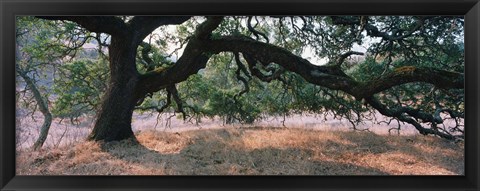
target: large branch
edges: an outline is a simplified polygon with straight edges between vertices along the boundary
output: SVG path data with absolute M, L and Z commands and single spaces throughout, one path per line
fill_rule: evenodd
M 333 66 L 318 66 L 311 63 L 307 60 L 295 55 L 287 50 L 276 46 L 260 42 L 244 37 L 231 36 L 202 41 L 207 50 L 216 53 L 227 51 L 234 52 L 241 52 L 263 63 L 276 63 L 288 70 L 297 73 L 311 83 L 332 89 L 345 91 L 359 99 L 365 98 L 377 93 L 395 86 L 413 82 L 423 82 L 432 84 L 439 88 L 450 89 L 452 88 L 459 89 L 464 89 L 464 75 L 460 73 L 447 71 L 426 67 L 416 67 L 410 66 L 397 68 L 394 72 L 381 76 L 374 80 L 364 83 L 357 82 L 347 75 L 337 67 Z
M 205 47 L 212 53 L 216 53 L 228 51 L 231 52 L 240 52 L 245 55 L 256 60 L 261 63 L 275 63 L 280 65 L 287 70 L 294 72 L 300 75 L 310 82 L 319 85 L 332 89 L 345 91 L 349 90 L 352 86 L 356 86 L 358 83 L 356 82 L 337 67 L 333 66 L 318 66 L 311 63 L 307 60 L 295 55 L 286 49 L 269 44 L 256 41 L 248 37 L 236 36 L 228 36 L 206 41 L 203 42 Z
M 287 70 L 298 74 L 311 83 L 335 90 L 341 90 L 354 96 L 358 99 L 369 97 L 375 94 L 395 86 L 413 82 L 422 82 L 429 83 L 443 89 L 464 89 L 464 75 L 460 73 L 447 71 L 426 67 L 412 67 L 414 66 L 401 67 L 386 75 L 377 77 L 370 81 L 364 83 L 358 82 L 348 76 L 336 66 L 321 66 L 315 65 L 283 48 L 268 44 L 256 41 L 248 37 L 236 36 L 229 36 L 212 39 L 197 39 L 189 43 L 182 56 L 174 67 L 170 70 L 159 74 L 154 78 L 149 77 L 150 83 L 146 86 L 154 86 L 165 85 L 165 83 L 177 83 L 184 80 L 205 66 L 209 56 L 204 56 L 224 52 L 239 52 L 261 63 L 275 63 L 280 65 Z M 202 54 L 202 59 L 199 59 Z
M 197 73 L 200 69 L 204 68 L 211 55 L 207 54 L 205 50 L 206 46 L 200 42 L 200 39 L 207 39 L 213 30 L 215 30 L 222 21 L 224 17 L 209 17 L 207 20 L 198 26 L 193 37 L 189 41 L 182 55 L 172 67 L 161 71 L 152 71 L 145 74 L 140 77 L 140 81 L 138 87 L 138 96 L 142 96 L 148 93 L 159 91 L 169 85 L 178 83 L 186 80 L 189 76 Z
M 364 98 L 391 88 L 399 85 L 414 82 L 423 82 L 428 83 L 434 85 L 439 88 L 446 89 L 464 89 L 464 74 L 455 72 L 447 71 L 429 67 L 404 66 L 397 68 L 393 71 L 376 79 L 371 80 L 359 86 L 355 87 L 354 91 L 359 93 L 358 97 Z
M 112 35 L 124 35 L 127 31 L 127 26 L 122 19 L 117 17 L 111 16 L 37 16 L 37 18 L 45 19 L 50 20 L 62 20 L 71 21 L 76 23 L 88 30 L 92 32 L 102 33 L 106 33 Z

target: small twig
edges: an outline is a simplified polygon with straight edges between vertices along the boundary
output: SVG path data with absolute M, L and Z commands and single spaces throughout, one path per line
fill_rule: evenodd
M 250 16 L 249 18 L 248 16 L 247 26 L 248 30 L 254 34 L 256 38 L 256 40 L 259 40 L 259 36 L 261 36 L 265 39 L 268 44 L 269 42 L 269 40 L 266 34 L 261 32 L 257 30 L 251 25 L 251 21 L 253 17 L 254 16 Z M 256 20 L 257 22 L 258 25 L 258 20 Z
M 65 135 L 68 130 L 68 126 L 65 126 L 65 130 L 61 136 L 58 141 L 54 146 L 54 148 L 58 148 L 59 145 Z

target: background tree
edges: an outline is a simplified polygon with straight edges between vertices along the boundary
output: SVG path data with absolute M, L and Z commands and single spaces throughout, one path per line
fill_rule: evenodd
M 33 146 L 35 150 L 41 148 L 47 138 L 49 129 L 53 118 L 49 107 L 50 103 L 50 96 L 52 93 L 48 87 L 52 81 L 51 71 L 55 68 L 55 64 L 68 53 L 60 47 L 64 44 L 54 40 L 55 35 L 59 32 L 52 23 L 34 19 L 30 17 L 18 17 L 17 22 L 16 36 L 17 40 L 16 47 L 16 73 L 21 81 L 17 81 L 17 85 L 20 89 L 17 88 L 17 103 L 26 108 L 30 108 L 31 112 L 26 113 L 34 119 L 34 115 L 38 108 L 44 118 L 43 124 L 40 128 L 40 133 Z
M 74 64 L 61 65 L 65 62 L 74 58 L 83 58 L 89 56 L 84 54 L 88 52 L 83 51 L 82 46 L 92 39 L 96 39 L 88 32 L 71 22 L 56 21 L 52 22 L 31 17 L 17 17 L 16 40 L 16 72 L 18 76 L 17 85 L 17 102 L 21 108 L 27 108 L 30 110 L 26 114 L 35 119 L 34 115 L 37 110 L 43 115 L 44 120 L 39 135 L 32 148 L 36 150 L 42 147 L 47 137 L 53 118 L 76 117 L 71 113 L 79 113 L 78 104 L 73 104 L 67 105 L 68 101 L 68 97 L 76 96 L 74 98 L 77 103 L 79 99 L 78 92 L 85 94 L 98 94 L 102 88 L 101 83 L 94 84 L 96 91 L 65 91 L 66 87 L 75 88 L 85 87 L 81 84 L 78 84 L 77 80 L 86 76 L 78 76 L 89 72 L 88 75 L 95 75 L 95 80 L 102 76 L 99 72 L 108 70 L 105 65 L 101 67 L 95 66 L 83 66 L 90 69 L 90 72 L 78 67 L 82 62 Z M 68 75 L 63 75 L 67 70 L 70 71 Z M 75 80 L 71 83 L 69 80 Z

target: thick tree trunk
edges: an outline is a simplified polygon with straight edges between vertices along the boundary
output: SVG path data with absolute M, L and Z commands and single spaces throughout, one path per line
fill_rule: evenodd
M 104 96 L 103 101 L 96 120 L 93 130 L 87 139 L 97 141 L 101 140 L 106 141 L 112 141 L 125 139 L 134 137 L 131 125 L 133 111 L 138 99 L 136 96 L 135 90 L 138 83 L 139 75 L 135 67 L 135 63 L 136 47 L 130 38 L 112 36 L 111 44 L 109 48 L 110 66 L 110 79 L 107 91 Z

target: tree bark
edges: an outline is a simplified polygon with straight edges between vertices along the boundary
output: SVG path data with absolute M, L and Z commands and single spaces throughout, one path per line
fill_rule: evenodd
M 135 91 L 138 81 L 139 75 L 135 67 L 135 58 L 137 46 L 136 44 L 132 43 L 132 38 L 121 36 L 112 36 L 111 44 L 109 48 L 110 78 L 107 92 L 105 93 L 101 107 L 97 115 L 95 125 L 88 139 L 98 141 L 112 141 L 130 138 L 134 136 L 131 126 L 132 116 L 134 108 L 138 100 Z
M 52 121 L 53 118 L 50 112 L 46 112 L 48 113 L 42 113 L 44 116 L 44 121 L 41 127 L 40 133 L 39 136 L 34 144 L 32 148 L 35 150 L 37 150 L 41 148 L 46 140 Z

